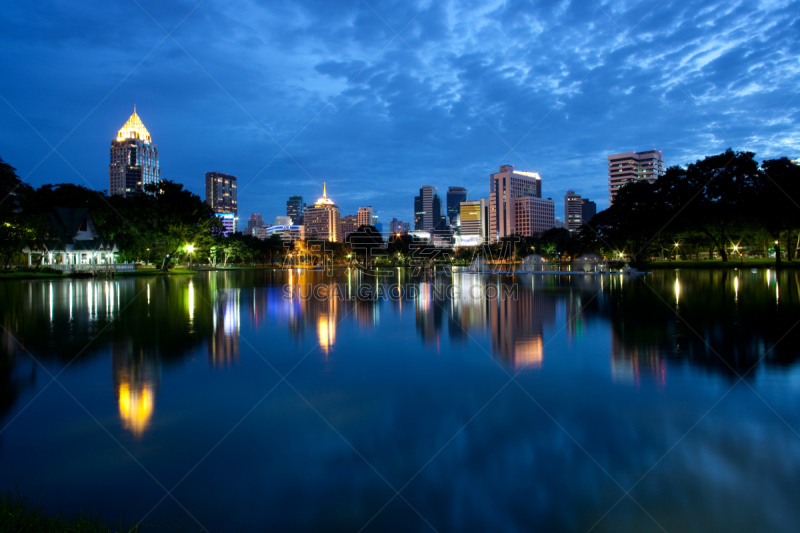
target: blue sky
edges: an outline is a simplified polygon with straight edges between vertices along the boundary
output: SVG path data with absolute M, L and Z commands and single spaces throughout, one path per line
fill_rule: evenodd
M 300 193 L 310 202 L 321 195 L 323 182 L 345 215 L 366 204 L 381 212 L 380 220 L 412 220 L 413 198 L 422 185 L 468 187 L 471 198 L 488 197 L 488 175 L 507 162 L 543 176 L 543 196 L 556 200 L 556 215 L 563 218 L 563 195 L 568 187 L 606 207 L 606 155 L 617 152 L 660 148 L 668 165 L 684 164 L 729 148 L 756 151 L 758 158 L 800 155 L 800 1 L 629 1 L 343 1 L 157 2 L 149 0 L 82 3 L 5 1 L 0 34 L 0 156 L 33 185 L 69 181 L 107 190 L 110 142 L 135 106 L 159 148 L 162 177 L 180 182 L 203 197 L 204 172 L 214 170 L 239 176 L 239 219 L 258 211 L 267 221 L 284 213 L 287 196 Z

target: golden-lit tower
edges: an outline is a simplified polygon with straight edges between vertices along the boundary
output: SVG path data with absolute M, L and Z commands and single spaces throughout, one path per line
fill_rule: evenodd
M 160 170 L 157 145 L 153 144 L 150 135 L 138 115 L 134 106 L 134 112 L 119 131 L 117 137 L 111 141 L 109 176 L 109 193 L 129 196 L 144 192 L 145 185 L 158 183 L 160 179 Z

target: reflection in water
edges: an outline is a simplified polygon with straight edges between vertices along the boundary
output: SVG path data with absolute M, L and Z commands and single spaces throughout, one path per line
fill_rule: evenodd
M 134 354 L 132 344 L 123 342 L 119 345 L 112 346 L 112 364 L 114 385 L 117 393 L 120 418 L 124 428 L 140 438 L 149 425 L 153 414 L 155 402 L 155 390 L 160 380 L 160 369 L 156 358 L 145 356 L 141 351 Z
M 239 350 L 240 311 L 239 307 L 240 289 L 236 288 L 220 289 L 215 293 L 216 298 L 213 304 L 212 317 L 212 336 L 208 343 L 208 356 L 210 365 L 217 368 L 227 368 L 238 362 Z

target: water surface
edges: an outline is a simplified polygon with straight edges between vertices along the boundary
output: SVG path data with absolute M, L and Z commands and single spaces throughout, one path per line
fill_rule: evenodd
M 800 436 L 798 350 L 800 307 L 798 272 L 748 271 L 663 271 L 646 277 L 437 274 L 413 278 L 411 270 L 390 271 L 377 278 L 357 272 L 248 271 L 151 278 L 1 282 L 0 488 L 17 488 L 51 511 L 91 510 L 112 520 L 144 517 L 154 530 L 433 531 L 796 531 L 800 516 Z M 395 283 L 404 287 L 404 298 L 396 299 Z

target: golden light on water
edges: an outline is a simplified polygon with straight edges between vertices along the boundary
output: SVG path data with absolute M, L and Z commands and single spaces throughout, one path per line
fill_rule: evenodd
M 676 302 L 677 305 L 679 303 L 680 291 L 680 284 L 678 279 L 676 278 L 674 287 Z
M 327 355 L 335 342 L 335 322 L 329 319 L 327 315 L 323 314 L 319 317 L 318 326 L 318 336 L 320 345 Z
M 148 426 L 153 413 L 154 399 L 154 394 L 152 389 L 148 384 L 144 384 L 141 390 L 131 390 L 128 383 L 121 383 L 119 387 L 119 405 L 120 417 L 125 428 L 133 433 L 137 436 L 140 436 Z
M 734 280 L 735 300 L 736 301 L 738 302 L 738 293 L 739 283 L 738 276 L 736 276 Z

